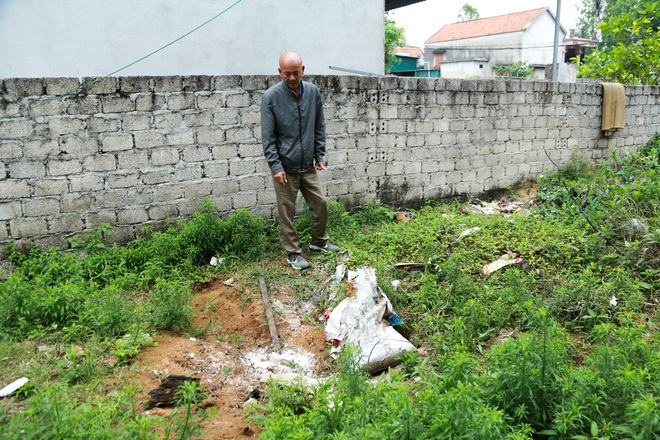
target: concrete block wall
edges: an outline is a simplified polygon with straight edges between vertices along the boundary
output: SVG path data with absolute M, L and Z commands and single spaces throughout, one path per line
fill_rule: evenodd
M 175 76 L 167 77 L 108 77 L 61 99 L 49 100 L 85 85 L 96 78 L 11 78 L 0 81 L 0 117 L 46 103 L 0 122 L 0 244 L 68 247 L 66 239 L 107 222 L 113 226 L 112 241 L 127 242 L 147 224 L 155 227 L 193 215 L 203 198 L 211 198 L 223 214 L 243 208 L 270 219 L 276 212 L 270 171 L 262 155 L 260 128 L 260 102 L 263 91 L 280 80 L 277 76 Z M 349 76 L 305 76 L 322 90 L 327 128 L 328 169 L 320 174 L 328 197 L 354 208 L 374 199 L 396 208 L 423 201 L 505 188 L 553 167 L 547 156 L 564 165 L 574 150 L 591 162 L 610 157 L 610 147 L 620 152 L 638 148 L 660 129 L 660 87 L 626 87 L 626 129 L 607 138 L 601 135 L 602 88 L 599 84 Z

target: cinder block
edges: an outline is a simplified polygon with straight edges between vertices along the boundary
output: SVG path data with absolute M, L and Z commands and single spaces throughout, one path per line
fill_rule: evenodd
M 145 208 L 139 207 L 130 207 L 130 208 L 119 210 L 117 214 L 117 218 L 118 224 L 125 225 L 131 225 L 143 223 L 149 220 L 149 216 Z
M 183 198 L 183 191 L 180 184 L 163 184 L 158 186 L 155 190 L 157 199 L 161 201 L 170 201 L 177 200 Z
M 132 188 L 136 187 L 139 183 L 139 174 L 136 172 L 130 172 L 126 173 L 122 171 L 121 173 L 117 173 L 109 174 L 106 178 L 107 183 L 109 188 Z
M 61 151 L 68 154 L 88 154 L 97 153 L 99 150 L 99 144 L 97 139 L 93 137 L 82 138 L 77 136 L 68 136 L 60 139 L 61 145 Z
M 211 183 L 207 181 L 200 181 L 196 182 L 188 183 L 181 185 L 184 193 L 184 198 L 191 199 L 201 199 L 207 197 L 211 195 Z
M 174 204 L 161 204 L 148 208 L 148 215 L 150 220 L 175 220 L 178 216 L 178 207 Z
M 33 124 L 30 120 L 18 119 L 6 119 L 0 122 L 0 139 L 6 140 L 11 139 L 19 139 L 28 138 L 32 136 L 34 132 Z
M 239 191 L 238 182 L 237 178 L 230 178 L 226 179 L 219 179 L 213 182 L 212 187 L 212 192 L 213 196 L 223 195 L 228 194 L 234 194 Z
M 240 108 L 247 107 L 251 105 L 251 101 L 249 93 L 240 93 L 236 93 L 228 94 L 226 103 L 227 107 L 234 108 Z
M 167 140 L 167 145 L 190 145 L 195 143 L 194 135 L 192 131 L 186 130 L 186 131 L 175 133 L 170 133 L 165 136 Z
M 179 93 L 175 94 L 172 94 L 167 97 L 167 108 L 170 110 L 181 110 L 190 109 L 194 107 L 194 94 L 190 93 Z
M 197 131 L 196 136 L 198 144 L 203 144 L 210 145 L 219 144 L 225 142 L 225 130 L 220 128 L 211 128 L 209 129 L 201 129 Z M 235 151 L 236 146 L 232 146 Z
M 153 91 L 157 93 L 167 93 L 180 92 L 183 87 L 183 82 L 181 76 L 157 76 L 153 78 Z
M 119 87 L 119 79 L 116 77 L 107 77 L 102 79 L 98 77 L 83 77 L 82 83 L 85 87 L 83 89 L 85 93 L 90 94 L 96 95 L 113 94 L 117 92 Z
M 16 97 L 38 96 L 43 95 L 45 91 L 44 82 L 43 78 L 5 78 L 4 82 L 7 94 Z
M 150 149 L 160 147 L 166 145 L 166 141 L 165 136 L 161 133 L 153 131 L 148 131 L 146 132 L 140 132 L 133 135 L 134 137 L 135 147 L 139 149 Z
M 151 151 L 151 164 L 154 166 L 173 165 L 178 163 L 180 159 L 179 156 L 179 152 L 177 148 L 169 147 L 171 148 L 162 148 L 156 149 Z
M 255 161 L 251 160 L 235 160 L 229 162 L 230 175 L 236 177 L 254 173 L 256 168 Z
M 129 150 L 134 147 L 134 142 L 133 135 L 129 134 L 123 134 L 125 135 L 105 136 L 102 140 L 102 151 L 107 152 L 120 151 Z
M 135 104 L 130 98 L 121 96 L 109 95 L 111 96 L 102 96 L 101 100 L 102 108 L 102 113 L 121 113 L 130 112 L 135 110 Z
M 132 76 L 126 77 L 120 77 L 120 91 L 126 93 L 134 94 L 135 93 L 140 93 L 149 92 L 153 90 L 153 84 L 152 78 L 148 77 Z
M 203 165 L 204 177 L 209 178 L 223 178 L 228 176 L 229 172 L 229 164 L 225 161 L 220 162 L 205 162 Z
M 7 220 L 16 219 L 22 217 L 22 210 L 21 203 L 17 201 L 11 201 L 13 202 L 0 203 L 0 220 Z M 5 226 L 4 222 L 0 225 L 0 229 Z
M 96 155 L 85 157 L 83 160 L 83 167 L 85 171 L 101 172 L 106 171 L 112 171 L 116 169 L 116 160 L 114 155 L 110 154 L 94 154 Z
M 64 194 L 68 192 L 68 182 L 66 178 L 60 178 L 58 179 L 39 179 L 33 183 L 32 188 L 33 196 L 41 196 L 60 195 Z
M 198 180 L 202 178 L 202 168 L 201 164 L 182 164 L 182 165 L 175 167 L 175 180 L 179 182 L 184 182 Z
M 184 162 L 200 162 L 207 161 L 211 159 L 211 153 L 209 147 L 204 147 L 190 146 L 182 149 L 182 157 Z
M 16 219 L 10 220 L 10 234 L 12 239 L 15 240 L 23 238 L 32 238 L 45 235 L 47 234 L 47 224 L 45 220 L 40 218 L 31 219 L 25 218 Z
M 239 191 L 262 191 L 266 188 L 264 176 L 243 176 L 238 178 Z
M 87 133 L 96 133 L 117 132 L 119 129 L 120 122 L 116 115 L 108 116 L 98 117 L 94 116 L 89 118 L 87 121 Z
M 232 196 L 232 205 L 233 209 L 237 209 L 248 208 L 255 206 L 257 201 L 257 192 L 243 192 L 241 193 L 237 193 Z
M 121 152 L 117 155 L 118 159 L 119 168 L 125 170 L 139 169 L 147 166 L 149 161 L 148 158 L 148 152 L 143 150 L 134 151 Z
M 230 128 L 226 130 L 226 142 L 244 142 L 248 140 L 254 139 L 254 136 L 251 127 L 238 127 L 236 128 Z
M 143 171 L 141 177 L 142 183 L 145 185 L 155 185 L 170 182 L 173 180 L 173 169 L 160 169 L 154 170 Z
M 20 179 L 27 178 L 40 178 L 45 176 L 45 167 L 43 162 L 14 162 L 9 164 L 8 169 L 10 178 Z
M 212 117 L 212 113 L 209 111 L 191 111 L 193 112 L 188 112 L 183 115 L 183 123 L 188 127 L 207 127 L 211 125 Z
M 200 109 L 218 109 L 226 106 L 226 94 L 221 92 L 214 92 L 208 93 L 204 92 L 196 94 L 196 107 Z
M 138 113 L 124 115 L 122 119 L 122 128 L 124 131 L 128 131 L 149 130 L 151 127 L 151 118 L 150 114 L 146 113 L 142 114 Z
M 81 161 L 77 159 L 65 160 L 54 160 L 52 159 L 47 162 L 48 172 L 50 176 L 62 176 L 72 174 L 76 174 L 82 172 L 82 165 Z
M 70 214 L 56 217 L 48 220 L 48 230 L 49 234 L 58 234 L 76 232 L 82 231 L 83 227 L 82 217 L 78 214 Z
M 69 182 L 70 186 L 72 192 L 81 192 L 98 191 L 104 189 L 104 177 L 97 175 L 83 175 L 81 176 L 73 176 L 69 178 Z
M 49 119 L 48 123 L 48 127 L 51 135 L 55 136 L 59 136 L 69 134 L 76 134 L 81 133 L 83 129 L 83 125 L 84 121 L 80 119 L 76 118 L 66 117 L 54 117 Z
M 177 130 L 183 129 L 183 117 L 181 113 L 177 112 L 175 113 L 166 113 L 154 114 L 154 123 L 153 127 L 157 130 L 162 130 L 166 132 L 173 132 Z

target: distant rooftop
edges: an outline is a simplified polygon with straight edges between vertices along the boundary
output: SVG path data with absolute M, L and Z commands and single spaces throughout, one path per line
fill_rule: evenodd
M 411 47 L 407 46 L 401 47 L 398 46 L 394 48 L 394 51 L 399 55 L 403 53 L 410 57 L 416 58 L 420 58 L 423 54 L 424 53 L 421 48 L 415 47 Z
M 465 39 L 484 36 L 523 31 L 525 27 L 547 8 L 540 8 L 532 10 L 493 17 L 479 19 L 445 25 L 437 32 L 425 42 L 426 44 Z

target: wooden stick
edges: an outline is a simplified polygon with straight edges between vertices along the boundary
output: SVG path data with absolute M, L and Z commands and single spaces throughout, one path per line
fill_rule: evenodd
M 268 294 L 264 277 L 260 277 L 259 280 L 260 287 L 268 321 L 270 331 L 274 347 L 281 354 L 281 348 L 277 331 L 271 305 Z

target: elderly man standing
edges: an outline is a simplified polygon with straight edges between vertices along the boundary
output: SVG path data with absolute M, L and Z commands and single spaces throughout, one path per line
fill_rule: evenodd
M 304 259 L 299 243 L 299 237 L 293 223 L 297 196 L 300 190 L 309 207 L 313 222 L 309 249 L 328 252 L 337 252 L 340 248 L 330 243 L 326 230 L 329 212 L 317 172 L 325 169 L 325 126 L 322 100 L 318 88 L 310 83 L 302 80 L 305 68 L 300 55 L 289 50 L 280 56 L 278 72 L 283 81 L 268 89 L 262 98 L 261 111 L 261 129 L 264 154 L 272 172 L 278 207 L 278 215 L 281 242 L 287 254 L 287 261 L 293 268 L 300 270 L 309 267 L 309 263 Z

